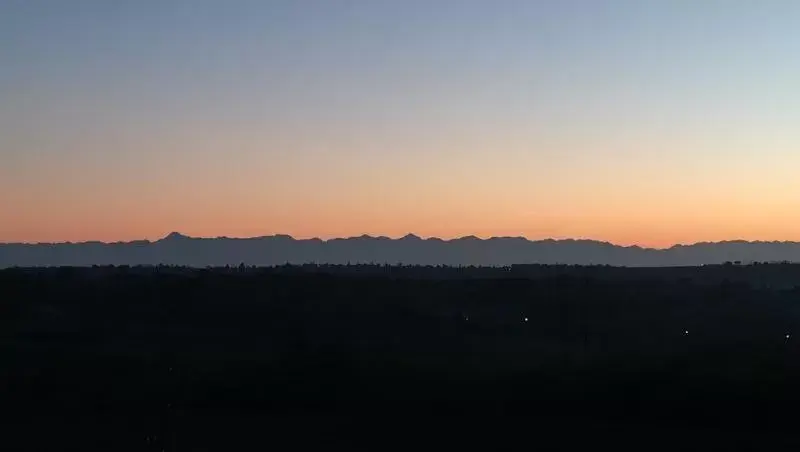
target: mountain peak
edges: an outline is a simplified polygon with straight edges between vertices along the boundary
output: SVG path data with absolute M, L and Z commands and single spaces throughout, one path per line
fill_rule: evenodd
M 400 240 L 408 241 L 411 240 L 420 240 L 422 239 L 418 236 L 412 233 L 409 233 L 402 237 Z
M 187 236 L 175 231 L 173 231 L 166 236 L 161 240 L 166 241 L 170 241 L 186 239 L 191 238 Z
M 481 239 L 474 235 L 467 235 L 469 236 L 464 236 L 457 239 L 455 240 L 462 241 L 481 241 Z

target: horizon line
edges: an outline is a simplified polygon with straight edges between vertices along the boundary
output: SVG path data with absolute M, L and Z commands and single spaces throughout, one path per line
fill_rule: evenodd
M 675 243 L 664 247 L 644 246 L 638 244 L 624 245 L 605 240 L 583 237 L 551 238 L 532 239 L 521 235 L 517 236 L 487 236 L 483 237 L 475 235 L 455 236 L 448 238 L 433 236 L 422 236 L 412 233 L 407 233 L 401 236 L 373 235 L 365 233 L 364 234 L 323 239 L 319 237 L 298 238 L 289 234 L 277 233 L 268 235 L 250 236 L 229 236 L 225 235 L 211 236 L 193 236 L 173 231 L 156 240 L 142 239 L 108 241 L 96 240 L 72 241 L 38 241 L 4 242 L 0 241 L 0 245 L 69 245 L 92 244 L 122 244 L 139 242 L 156 243 L 172 238 L 182 237 L 181 238 L 201 240 L 250 240 L 276 238 L 283 238 L 295 241 L 317 241 L 325 243 L 338 240 L 369 239 L 379 239 L 397 241 L 405 239 L 416 239 L 422 241 L 431 241 L 452 242 L 470 239 L 485 241 L 501 239 L 510 239 L 523 240 L 530 243 L 545 242 L 590 242 L 609 245 L 621 248 L 636 248 L 644 250 L 667 250 L 675 248 L 712 244 L 745 243 L 743 244 L 796 244 L 800 242 L 788 240 L 762 240 L 730 239 L 715 241 L 701 241 L 689 243 Z

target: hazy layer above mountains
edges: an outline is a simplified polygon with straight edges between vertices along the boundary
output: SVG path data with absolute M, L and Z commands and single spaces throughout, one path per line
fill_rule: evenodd
M 495 266 L 532 263 L 551 264 L 603 264 L 623 266 L 669 266 L 714 264 L 730 261 L 800 261 L 800 242 L 757 242 L 733 241 L 674 246 L 666 250 L 618 246 L 606 242 L 587 240 L 549 240 L 533 241 L 518 237 L 497 237 L 481 239 L 472 236 L 449 240 L 435 238 L 423 239 L 411 234 L 399 239 L 365 236 L 327 240 L 313 239 L 297 239 L 284 235 L 249 238 L 193 238 L 177 233 L 172 233 L 160 240 L 107 243 L 100 242 L 23 244 L 19 243 L 0 244 L 0 267 L 23 266 L 67 266 L 165 264 L 203 267 L 241 264 L 266 266 L 290 263 L 368 263 Z

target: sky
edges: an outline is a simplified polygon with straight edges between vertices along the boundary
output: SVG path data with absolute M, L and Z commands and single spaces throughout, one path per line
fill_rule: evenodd
M 800 240 L 800 2 L 793 0 L 402 0 L 137 0 L 6 0 L 0 3 L 0 242 L 158 239 L 173 230 L 195 236 L 256 236 L 276 234 L 326 238 L 367 234 L 397 237 L 412 232 L 422 236 L 525 236 L 529 238 L 586 238 L 655 247 L 716 240 Z

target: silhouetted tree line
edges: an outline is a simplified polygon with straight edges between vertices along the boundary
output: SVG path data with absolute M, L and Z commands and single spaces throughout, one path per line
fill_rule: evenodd
M 205 433 L 193 426 L 201 418 L 216 425 L 226 421 L 301 414 L 377 416 L 427 414 L 474 416 L 517 414 L 569 420 L 565 425 L 574 428 L 602 419 L 637 424 L 645 422 L 771 432 L 770 437 L 793 428 L 800 370 L 800 290 L 792 283 L 800 280 L 800 265 L 715 266 L 691 268 L 631 269 L 600 266 L 429 267 L 349 265 L 337 266 L 309 265 L 262 268 L 242 266 L 196 269 L 169 266 L 13 269 L 0 271 L 0 324 L 3 334 L 3 409 L 29 419 L 49 419 L 55 426 L 74 419 L 125 419 L 126 432 L 136 430 L 137 450 L 175 450 Z

